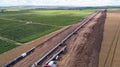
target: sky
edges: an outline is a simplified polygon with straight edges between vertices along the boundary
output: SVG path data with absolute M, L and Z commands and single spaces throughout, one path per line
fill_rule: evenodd
M 60 6 L 115 6 L 120 5 L 120 0 L 0 0 L 0 6 L 14 6 L 27 5 L 42 6 L 57 6 L 55 5 Z

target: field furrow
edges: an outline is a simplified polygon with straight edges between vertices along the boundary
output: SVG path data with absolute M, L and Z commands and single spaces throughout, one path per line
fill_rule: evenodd
M 101 49 L 99 60 L 99 67 L 119 67 L 120 66 L 120 62 L 119 55 L 120 57 L 119 49 L 120 45 L 119 47 L 120 41 L 120 21 L 119 23 L 120 19 L 120 13 L 119 12 L 115 13 L 117 12 L 109 12 L 108 10 L 107 17 L 104 30 L 104 36 L 102 44 Z

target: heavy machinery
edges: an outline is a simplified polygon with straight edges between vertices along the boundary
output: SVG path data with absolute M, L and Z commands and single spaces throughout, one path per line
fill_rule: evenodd
M 49 63 L 43 66 L 44 67 L 57 67 L 56 62 L 54 61 L 50 61 Z

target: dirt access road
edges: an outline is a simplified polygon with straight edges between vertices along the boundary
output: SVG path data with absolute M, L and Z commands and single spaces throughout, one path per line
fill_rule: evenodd
M 101 50 L 99 58 L 99 67 L 120 67 L 120 11 L 108 11 L 106 21 L 104 27 L 105 25 L 104 30 L 104 34 L 103 41 L 101 46 Z

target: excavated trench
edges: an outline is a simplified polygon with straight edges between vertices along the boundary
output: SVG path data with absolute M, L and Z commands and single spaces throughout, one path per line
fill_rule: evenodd
M 98 67 L 99 59 L 99 54 L 102 41 L 103 38 L 104 26 L 105 21 L 106 17 L 106 12 L 105 12 L 98 14 L 96 17 L 87 24 L 75 34 L 68 40 L 67 39 L 66 45 L 67 43 L 67 49 L 65 53 L 66 54 L 61 55 L 61 59 L 57 62 L 58 67 Z

